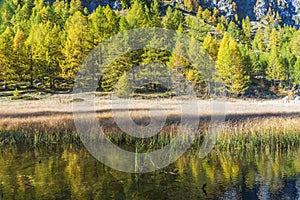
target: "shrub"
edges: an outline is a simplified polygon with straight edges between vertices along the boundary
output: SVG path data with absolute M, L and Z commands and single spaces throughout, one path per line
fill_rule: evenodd
M 16 88 L 13 94 L 14 97 L 18 97 L 19 96 L 19 92 L 17 88 Z
M 116 95 L 121 98 L 126 98 L 130 96 L 128 95 L 130 95 L 132 91 L 131 90 L 131 85 L 129 80 L 128 79 L 127 73 L 125 72 L 120 78 L 116 85 Z

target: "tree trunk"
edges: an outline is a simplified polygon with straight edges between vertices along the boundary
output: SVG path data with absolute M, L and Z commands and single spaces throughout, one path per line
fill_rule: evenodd
M 55 89 L 55 82 L 53 77 L 51 77 L 50 80 L 50 89 L 53 90 Z
M 32 50 L 31 48 L 30 59 L 30 86 L 33 87 L 33 63 L 32 54 Z
M 154 93 L 158 92 L 157 91 L 157 86 L 154 82 L 153 85 Z

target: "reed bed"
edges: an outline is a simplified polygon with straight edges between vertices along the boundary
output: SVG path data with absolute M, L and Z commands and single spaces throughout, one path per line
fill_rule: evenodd
M 246 115 L 232 115 L 226 118 L 225 122 L 221 123 L 215 147 L 220 150 L 256 150 L 268 147 L 274 149 L 292 148 L 300 145 L 300 119 L 298 115 L 293 115 L 289 117 L 281 116 L 266 115 L 257 117 Z M 37 115 L 33 113 L 20 117 L 8 116 L 0 121 L 0 145 L 28 144 L 33 145 L 64 142 L 81 144 L 79 135 L 76 130 L 72 114 L 68 113 L 52 113 L 47 112 Z M 141 139 L 130 136 L 122 132 L 111 117 L 111 113 L 99 114 L 99 122 L 102 126 L 105 133 L 112 142 L 129 150 L 139 152 L 147 152 L 151 150 L 158 149 L 173 142 L 175 137 L 180 137 L 181 139 L 177 141 L 184 143 L 188 141 L 192 142 L 192 146 L 196 148 L 201 146 L 204 138 L 208 136 L 209 119 L 204 117 L 201 119 L 193 141 L 191 136 L 184 129 L 179 133 L 178 128 L 179 119 L 175 116 L 168 118 L 166 124 L 160 132 L 160 133 L 150 138 Z M 142 125 L 150 121 L 144 116 L 135 116 L 138 123 Z
M 231 100 L 226 102 L 226 118 L 225 122 L 221 123 L 216 143 L 216 148 L 223 150 L 252 150 L 261 149 L 267 147 L 282 149 L 283 148 L 291 148 L 300 144 L 300 107 L 298 103 L 285 104 L 281 100 L 265 101 L 255 101 Z M 80 143 L 80 138 L 74 123 L 72 105 L 72 95 L 54 95 L 37 101 L 11 101 L 7 99 L 0 101 L 0 145 L 21 144 L 31 144 L 35 145 L 47 143 L 60 142 L 73 142 Z M 153 105 L 157 105 L 168 113 L 167 121 L 160 133 L 150 138 L 141 139 L 129 136 L 121 131 L 113 120 L 112 103 L 111 99 L 106 97 L 99 97 L 96 95 L 95 104 L 100 123 L 106 135 L 115 143 L 131 150 L 141 152 L 153 149 L 158 149 L 172 142 L 175 137 L 182 137 L 181 143 L 192 139 L 186 130 L 178 131 L 178 127 L 180 110 L 178 106 L 180 103 L 176 99 L 163 99 L 149 100 L 133 99 L 128 108 L 134 121 L 141 125 L 149 124 L 149 110 L 153 109 Z M 208 136 L 209 119 L 212 113 L 210 100 L 198 100 L 199 112 L 190 117 L 194 119 L 200 117 L 200 122 L 191 146 L 196 147 L 201 146 L 204 138 Z M 125 111 L 121 108 L 119 112 Z
M 300 117 L 265 117 L 261 118 L 248 119 L 241 121 L 229 121 L 224 123 L 219 134 L 217 142 L 218 149 L 223 149 L 228 150 L 232 149 L 245 150 L 254 150 L 266 148 L 279 149 L 293 148 L 300 145 Z
M 10 118 L 2 119 L 0 123 L 0 145 L 25 144 L 32 144 L 36 145 L 40 143 L 45 143 L 52 142 L 50 143 L 61 142 L 76 142 L 79 138 L 75 130 L 74 122 L 71 116 L 37 116 L 29 116 L 21 118 Z
M 219 132 L 216 133 L 217 137 L 215 147 L 217 150 L 226 151 L 232 151 L 236 150 L 249 151 L 263 150 L 264 148 L 268 148 L 276 150 L 292 149 L 300 146 L 300 118 L 296 117 L 264 117 L 262 118 L 247 119 L 240 120 L 234 119 L 230 119 L 220 124 Z M 175 124 L 170 124 L 163 128 L 160 133 L 153 137 L 145 139 L 140 139 L 131 137 L 117 129 L 117 130 L 112 133 L 119 133 L 117 134 L 109 134 L 109 136 L 113 142 L 119 145 L 124 144 L 138 148 L 140 152 L 146 152 L 150 149 L 158 149 L 171 143 L 175 137 L 179 137 L 182 143 L 189 141 L 193 148 L 200 148 L 207 134 L 213 134 L 208 131 L 209 121 L 201 121 L 193 141 L 191 141 L 191 137 L 189 136 L 188 131 L 178 132 L 178 126 Z

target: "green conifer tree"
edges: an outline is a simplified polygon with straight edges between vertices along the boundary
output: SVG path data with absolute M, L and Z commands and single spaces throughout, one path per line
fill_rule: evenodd
M 128 98 L 132 92 L 131 85 L 126 72 L 120 77 L 120 78 L 117 83 L 115 88 L 116 90 L 116 95 L 121 98 Z

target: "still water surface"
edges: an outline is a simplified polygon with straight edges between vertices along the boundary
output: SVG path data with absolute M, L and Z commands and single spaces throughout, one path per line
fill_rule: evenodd
M 103 165 L 95 159 L 80 145 L 63 145 L 55 144 L 46 146 L 34 147 L 22 146 L 1 148 L 0 155 L 0 199 L 109 199 L 216 199 L 300 199 L 300 149 L 273 151 L 268 149 L 258 152 L 211 152 L 207 158 L 199 159 L 197 150 L 191 150 L 173 164 L 166 168 L 152 173 L 136 175 L 116 171 Z

